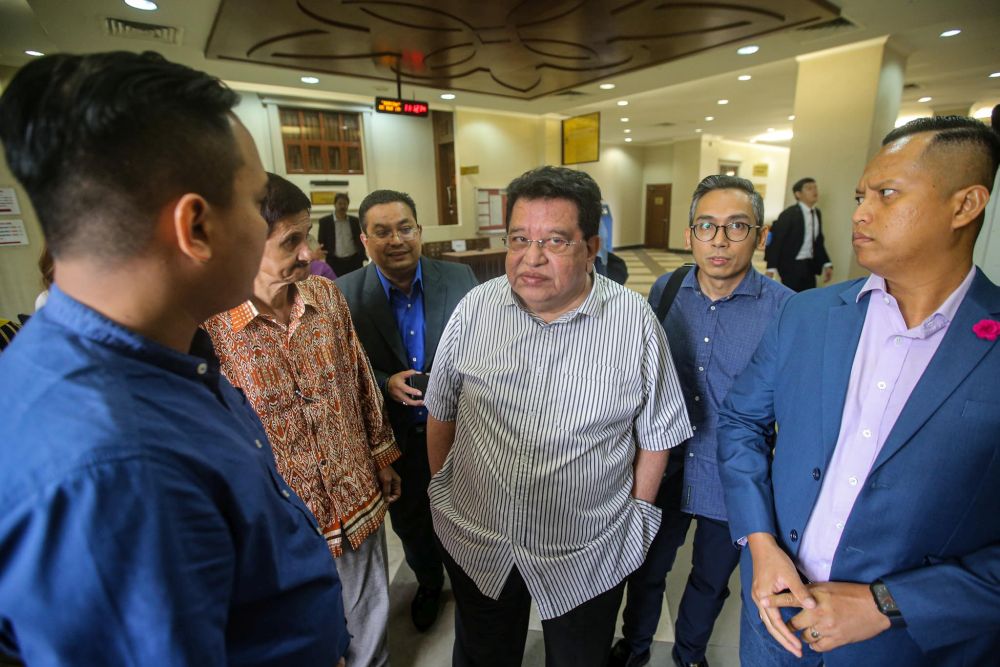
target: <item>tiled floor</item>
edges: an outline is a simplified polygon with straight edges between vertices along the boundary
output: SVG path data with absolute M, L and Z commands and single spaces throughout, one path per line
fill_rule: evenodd
M 409 619 L 409 604 L 416 590 L 416 582 L 413 573 L 403 561 L 401 545 L 392 530 L 388 529 L 391 605 L 389 631 L 390 656 L 393 667 L 445 667 L 451 664 L 451 655 L 454 633 L 454 601 L 446 584 L 444 607 L 440 618 L 428 633 L 417 633 Z M 670 654 L 673 638 L 672 610 L 677 608 L 690 570 L 691 548 L 689 542 L 679 551 L 674 570 L 668 577 L 663 611 L 652 649 L 651 667 L 672 665 Z M 646 296 L 656 278 L 691 260 L 691 255 L 648 249 L 616 250 L 628 265 L 629 279 L 626 285 Z M 739 599 L 738 570 L 730 581 L 731 594 L 714 629 L 707 656 L 713 667 L 738 667 Z M 544 652 L 540 620 L 533 612 L 523 664 L 531 667 L 544 665 Z M 762 252 L 753 261 L 759 270 L 763 269 Z M 616 628 L 619 637 L 621 625 L 620 620 Z

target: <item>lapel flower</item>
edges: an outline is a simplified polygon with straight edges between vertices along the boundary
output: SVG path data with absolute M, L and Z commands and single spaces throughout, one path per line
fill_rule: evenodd
M 990 341 L 995 341 L 1000 335 L 1000 321 L 984 319 L 973 325 L 973 331 L 979 338 Z

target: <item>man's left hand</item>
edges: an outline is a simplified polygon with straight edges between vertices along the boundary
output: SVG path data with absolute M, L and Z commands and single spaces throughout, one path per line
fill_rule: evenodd
M 823 279 L 824 283 L 828 283 L 831 281 L 833 268 L 832 266 L 826 266 L 823 270 Z
M 789 620 L 788 625 L 793 632 L 800 633 L 802 640 L 810 645 L 813 650 L 820 652 L 828 651 L 844 645 L 864 641 L 881 633 L 890 627 L 889 619 L 878 610 L 868 585 L 838 582 L 809 584 L 809 589 L 817 604 L 814 609 L 804 609 Z M 800 607 L 799 602 L 788 592 L 769 596 L 769 607 Z
M 387 503 L 393 503 L 401 496 L 401 479 L 392 466 L 387 466 L 378 471 L 377 475 L 380 483 L 383 496 Z

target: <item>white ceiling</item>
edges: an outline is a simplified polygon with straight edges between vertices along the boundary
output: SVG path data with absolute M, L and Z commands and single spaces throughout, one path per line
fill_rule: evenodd
M 627 135 L 640 145 L 695 137 L 700 127 L 705 133 L 743 141 L 772 129 L 791 130 L 797 64 L 796 56 L 886 35 L 908 56 L 905 82 L 917 87 L 905 90 L 900 115 L 926 114 L 930 109 L 972 108 L 1000 103 L 1000 78 L 987 78 L 1000 67 L 1000 3 L 992 0 L 836 0 L 832 1 L 856 27 L 836 30 L 792 31 L 759 39 L 760 51 L 752 56 L 738 56 L 734 47 L 720 47 L 701 54 L 616 78 L 614 91 L 602 91 L 594 83 L 578 89 L 584 96 L 554 96 L 528 101 L 462 92 L 453 102 L 440 101 L 441 90 L 404 86 L 403 96 L 429 101 L 433 108 L 468 107 L 538 114 L 574 115 L 594 111 L 603 112 L 602 142 L 621 143 Z M 268 93 L 363 101 L 379 94 L 395 95 L 394 87 L 372 80 L 324 75 L 316 87 L 301 83 L 298 77 L 306 72 L 206 59 L 203 53 L 220 0 L 158 0 L 161 9 L 151 13 L 132 9 L 119 0 L 0 0 L 0 65 L 17 67 L 32 59 L 23 52 L 32 49 L 48 53 L 155 49 L 169 58 L 205 70 L 242 88 L 247 83 L 266 88 Z M 102 27 L 107 16 L 180 28 L 179 46 L 107 36 Z M 948 28 L 961 28 L 962 34 L 951 38 L 938 37 Z M 751 81 L 738 82 L 740 73 L 752 75 Z M 918 97 L 932 96 L 931 103 L 917 103 Z M 629 100 L 627 108 L 615 105 L 621 99 Z M 729 99 L 729 105 L 718 106 L 718 99 Z M 617 119 L 628 116 L 628 124 Z M 716 120 L 703 121 L 708 114 Z

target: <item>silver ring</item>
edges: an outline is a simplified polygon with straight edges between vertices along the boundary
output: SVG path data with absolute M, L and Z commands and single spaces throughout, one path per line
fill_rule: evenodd
M 815 640 L 819 640 L 821 638 L 821 634 L 814 628 L 810 629 L 810 637 Z

